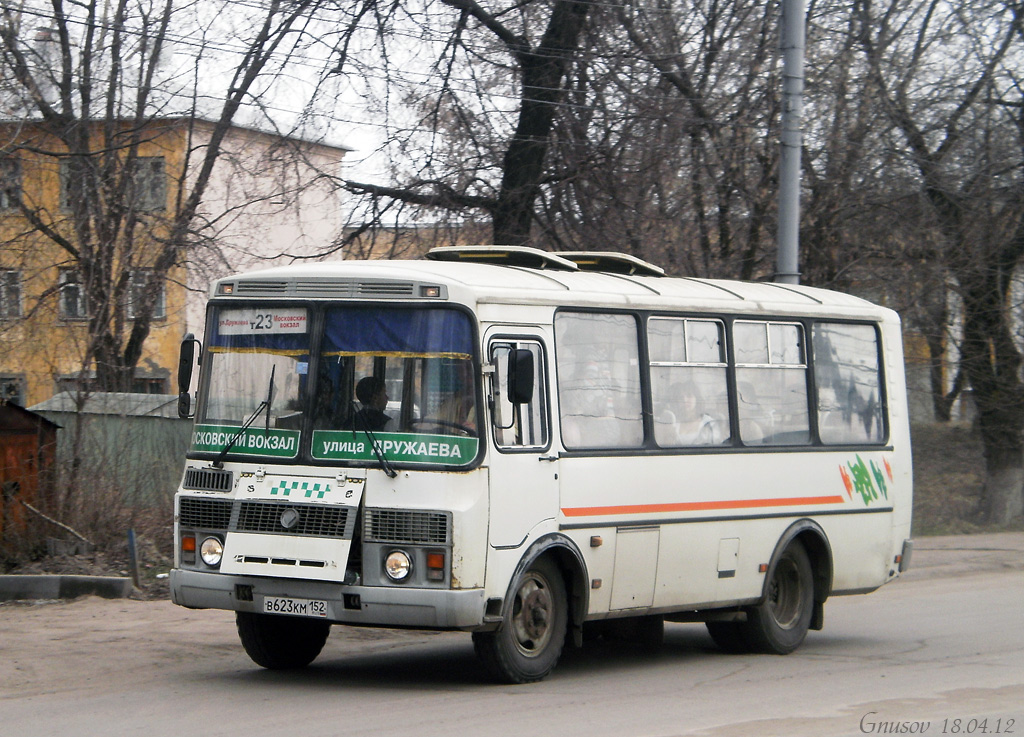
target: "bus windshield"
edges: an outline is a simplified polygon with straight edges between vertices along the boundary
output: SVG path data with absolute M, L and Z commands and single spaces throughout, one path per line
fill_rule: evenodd
M 478 416 L 472 322 L 457 310 L 396 307 L 331 306 L 318 315 L 316 307 L 215 308 L 212 335 L 208 340 L 207 388 L 199 407 L 192 451 L 220 452 L 253 413 L 262 412 L 231 448 L 230 454 L 296 458 L 307 453 L 314 461 L 364 464 L 403 463 L 461 466 L 471 462 L 478 452 Z

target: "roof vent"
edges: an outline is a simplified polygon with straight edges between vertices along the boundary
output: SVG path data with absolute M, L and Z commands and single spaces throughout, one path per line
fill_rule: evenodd
M 613 252 L 600 252 L 572 251 L 570 252 L 559 252 L 559 256 L 575 263 L 580 270 L 610 273 L 624 275 L 647 276 L 666 276 L 665 269 L 628 254 Z
M 566 271 L 578 271 L 577 265 L 559 255 L 533 248 L 520 246 L 458 246 L 433 248 L 425 254 L 427 259 L 441 261 L 456 261 L 542 269 L 552 269 Z

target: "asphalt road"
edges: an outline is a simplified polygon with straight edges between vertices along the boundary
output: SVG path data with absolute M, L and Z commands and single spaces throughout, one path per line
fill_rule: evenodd
M 640 654 L 627 644 L 595 643 L 562 662 L 548 681 L 523 687 L 486 684 L 468 635 L 335 628 L 322 655 L 309 670 L 279 674 L 254 667 L 239 646 L 230 612 L 190 612 L 163 602 L 114 601 L 89 598 L 61 603 L 0 605 L 0 735 L 133 735 L 186 737 L 219 735 L 372 736 L 584 735 L 588 737 L 658 735 L 1024 734 L 1024 533 L 920 539 L 911 573 L 871 595 L 829 600 L 824 631 L 811 633 L 803 647 L 790 656 L 728 656 L 716 650 L 701 625 L 667 625 L 665 646 L 655 654 Z

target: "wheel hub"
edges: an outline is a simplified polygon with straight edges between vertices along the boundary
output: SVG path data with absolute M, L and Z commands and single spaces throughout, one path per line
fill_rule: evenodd
M 523 581 L 517 593 L 512 619 L 512 631 L 516 648 L 524 655 L 531 657 L 543 651 L 551 637 L 553 606 L 550 592 L 546 580 L 534 573 Z

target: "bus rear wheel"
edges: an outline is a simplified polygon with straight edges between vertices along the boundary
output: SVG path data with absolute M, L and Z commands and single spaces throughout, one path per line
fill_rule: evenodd
M 561 573 L 549 559 L 539 559 L 523 572 L 515 584 L 507 616 L 498 629 L 491 632 L 474 633 L 473 640 L 476 653 L 492 676 L 500 681 L 510 683 L 527 683 L 541 680 L 553 670 L 560 656 L 566 635 L 568 616 L 566 588 Z
M 813 613 L 813 573 L 810 560 L 803 545 L 795 540 L 786 547 L 771 571 L 764 602 L 747 610 L 747 620 L 742 627 L 743 640 L 756 652 L 787 654 L 795 650 L 805 639 Z
M 256 664 L 269 669 L 292 669 L 306 667 L 319 655 L 329 635 L 330 623 L 322 620 L 244 612 L 236 612 L 236 624 L 239 636 L 245 651 Z

